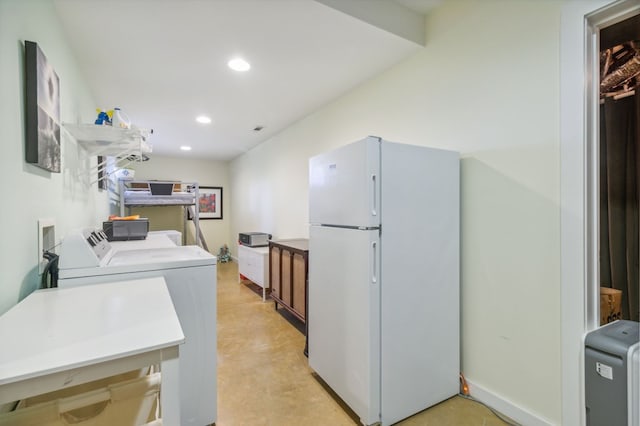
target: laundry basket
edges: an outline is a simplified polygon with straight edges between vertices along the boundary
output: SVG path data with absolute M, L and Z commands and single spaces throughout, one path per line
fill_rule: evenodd
M 0 414 L 0 426 L 66 426 L 70 425 L 89 426 L 109 426 L 116 425 L 120 426 L 161 425 L 161 421 L 157 415 L 158 400 L 161 380 L 161 373 L 154 373 L 149 375 L 112 384 L 78 394 L 41 402 L 45 397 L 38 397 L 21 401 L 19 408 L 11 412 Z

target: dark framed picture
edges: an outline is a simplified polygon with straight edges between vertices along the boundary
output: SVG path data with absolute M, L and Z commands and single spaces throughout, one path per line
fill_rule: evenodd
M 26 127 L 25 156 L 27 162 L 52 172 L 59 173 L 61 168 L 60 111 L 60 83 L 57 75 L 36 42 L 25 41 L 25 121 Z
M 199 186 L 199 219 L 223 219 L 223 187 Z M 189 220 L 193 220 L 190 216 Z

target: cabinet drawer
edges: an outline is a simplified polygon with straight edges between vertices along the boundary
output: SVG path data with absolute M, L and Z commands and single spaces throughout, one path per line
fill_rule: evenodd
M 286 250 L 281 250 L 281 268 L 282 266 L 281 275 L 281 299 L 287 306 L 292 307 L 292 297 L 291 274 L 291 253 Z
M 280 297 L 280 285 L 281 281 L 280 276 L 280 249 L 277 247 L 270 247 L 271 254 L 270 255 L 271 260 L 270 269 L 270 282 L 272 283 L 272 287 L 271 291 L 273 296 Z
M 270 242 L 270 254 L 269 273 L 272 297 L 276 303 L 276 307 L 281 306 L 287 309 L 302 321 L 306 320 L 307 287 L 306 286 L 307 281 L 308 255 L 308 240 L 282 240 L 280 241 Z
M 268 286 L 269 280 L 267 275 L 268 265 L 267 261 L 268 257 L 268 249 L 263 247 L 257 248 L 252 248 L 243 246 L 239 246 L 238 253 L 238 261 L 239 273 L 248 279 L 262 287 Z
M 292 259 L 293 265 L 292 269 L 293 273 L 292 280 L 292 308 L 298 312 L 302 317 L 306 318 L 306 286 L 305 288 L 306 280 L 306 269 L 304 257 L 298 254 L 293 254 Z

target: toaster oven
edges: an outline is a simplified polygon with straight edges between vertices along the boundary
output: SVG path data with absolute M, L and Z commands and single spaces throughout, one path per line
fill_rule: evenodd
M 244 246 L 255 247 L 268 246 L 271 235 L 266 233 L 256 232 L 248 232 L 246 233 L 239 233 L 239 243 Z

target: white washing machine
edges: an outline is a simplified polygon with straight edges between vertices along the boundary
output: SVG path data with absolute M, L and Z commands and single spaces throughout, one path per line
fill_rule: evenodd
M 115 250 L 102 232 L 88 229 L 76 231 L 65 237 L 60 246 L 59 275 L 58 286 L 65 287 L 118 281 L 157 276 L 164 277 L 185 336 L 185 342 L 180 348 L 180 394 L 181 426 L 192 425 L 200 426 L 215 423 L 217 416 L 216 330 L 216 257 L 197 246 L 176 246 Z

